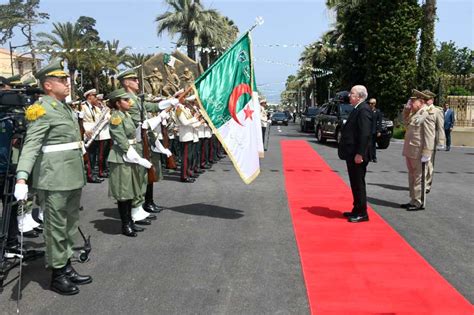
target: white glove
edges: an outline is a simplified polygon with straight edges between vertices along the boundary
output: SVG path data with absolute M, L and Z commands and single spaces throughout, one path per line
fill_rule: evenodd
M 172 154 L 170 150 L 165 148 L 164 147 L 161 143 L 159 139 L 157 139 L 152 147 L 152 151 L 159 153 L 166 154 L 167 158 L 168 157 L 172 156 Z
M 192 101 L 196 100 L 196 96 L 194 94 L 190 96 L 185 98 L 187 101 Z
M 159 114 L 158 116 L 145 120 L 142 127 L 143 129 L 147 129 L 150 128 L 151 130 L 155 130 L 160 124 L 162 120 L 162 118 Z
M 138 163 L 139 159 L 141 159 L 141 158 L 134 148 L 131 146 L 130 146 L 127 152 L 123 157 L 126 162 L 133 163 Z
M 27 200 L 28 192 L 28 185 L 26 184 L 20 183 L 16 183 L 15 186 L 14 194 L 15 198 L 19 201 L 22 200 Z
M 152 167 L 152 163 L 146 159 L 142 158 L 140 158 L 138 162 L 138 164 L 146 168 L 147 169 L 148 169 Z
M 164 111 L 163 111 L 158 115 L 163 119 L 161 120 L 165 120 L 169 118 L 170 116 L 168 112 Z
M 424 163 L 428 162 L 429 160 L 430 162 L 430 157 L 428 156 L 424 156 L 424 154 L 421 158 L 421 162 Z
M 78 110 L 77 115 L 79 119 L 83 119 L 85 114 L 84 112 L 80 111 L 79 112 Z

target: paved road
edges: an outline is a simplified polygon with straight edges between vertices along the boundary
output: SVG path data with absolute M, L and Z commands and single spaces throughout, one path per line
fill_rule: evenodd
M 309 314 L 308 303 L 284 188 L 279 141 L 285 139 L 306 139 L 347 182 L 344 163 L 337 159 L 334 144 L 321 145 L 317 143 L 312 135 L 298 132 L 295 125 L 273 129 L 269 149 L 262 163 L 262 173 L 252 185 L 244 185 L 226 158 L 192 184 L 179 183 L 177 174 L 167 174 L 166 180 L 155 186 L 155 194 L 160 203 L 170 208 L 159 215 L 158 220 L 136 239 L 120 235 L 120 225 L 114 201 L 107 197 L 107 184 L 90 184 L 84 189 L 82 201 L 85 209 L 81 215 L 82 227 L 92 236 L 93 252 L 89 263 L 76 265 L 76 270 L 94 275 L 94 283 L 81 287 L 81 294 L 71 297 L 62 297 L 48 290 L 49 273 L 44 271 L 42 260 L 29 263 L 24 269 L 23 296 L 21 309 L 24 314 L 124 314 L 128 313 L 155 314 Z M 369 165 L 368 190 L 372 206 L 380 214 L 452 284 L 472 302 L 474 302 L 472 237 L 474 198 L 471 190 L 474 185 L 473 149 L 454 148 L 451 153 L 439 152 L 434 188 L 428 199 L 428 210 L 416 213 L 409 213 L 397 208 L 398 203 L 407 201 L 406 170 L 401 154 L 401 145 L 393 142 L 388 150 L 379 151 L 379 163 Z M 10 273 L 9 282 L 0 297 L 2 312 L 15 314 L 17 288 L 15 278 L 16 270 Z M 39 241 L 29 242 L 33 246 L 40 246 Z

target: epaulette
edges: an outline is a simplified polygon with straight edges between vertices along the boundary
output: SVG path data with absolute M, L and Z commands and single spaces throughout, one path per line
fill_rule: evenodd
M 176 110 L 176 115 L 179 116 L 181 114 L 182 110 L 181 106 L 180 108 L 179 106 Z
M 34 121 L 46 114 L 46 110 L 45 109 L 40 102 L 37 102 L 27 108 L 25 112 L 25 118 L 29 121 Z
M 117 113 L 116 115 L 112 115 L 110 121 L 111 124 L 116 126 L 121 124 L 122 120 L 122 119 Z

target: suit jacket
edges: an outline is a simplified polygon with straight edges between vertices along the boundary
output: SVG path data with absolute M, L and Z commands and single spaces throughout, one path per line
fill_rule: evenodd
M 422 155 L 430 157 L 435 149 L 436 114 L 425 107 L 408 117 L 406 123 L 406 128 L 405 139 L 403 149 L 403 156 L 413 159 L 420 159 Z
M 444 129 L 449 129 L 454 127 L 455 120 L 454 111 L 451 109 L 449 108 L 445 111 L 444 116 Z
M 342 129 L 341 140 L 338 149 L 339 158 L 349 161 L 353 161 L 356 154 L 360 154 L 366 162 L 370 160 L 370 153 L 372 129 L 373 112 L 367 103 L 363 102 L 358 105 L 350 114 L 345 124 Z
M 376 108 L 373 112 L 372 130 L 372 134 L 376 134 L 377 132 L 381 132 L 382 128 L 382 114 L 379 109 Z

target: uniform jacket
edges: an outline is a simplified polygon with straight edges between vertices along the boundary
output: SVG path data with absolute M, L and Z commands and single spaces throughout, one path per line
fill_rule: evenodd
M 372 127 L 372 134 L 376 134 L 377 132 L 381 132 L 382 128 L 382 114 L 379 109 L 376 108 L 373 112 Z
M 81 106 L 81 110 L 84 114 L 83 119 L 83 123 L 85 131 L 91 131 L 100 117 L 102 112 L 101 112 L 100 108 L 97 107 L 89 104 L 88 102 L 84 102 Z
M 370 153 L 372 129 L 373 112 L 367 103 L 363 102 L 358 105 L 350 114 L 345 124 L 342 129 L 341 140 L 338 151 L 339 157 L 348 161 L 353 161 L 356 154 L 360 154 L 363 158 L 366 161 L 370 160 Z
M 417 112 L 409 116 L 405 121 L 406 129 L 403 151 L 403 156 L 414 159 L 420 159 L 422 155 L 430 158 L 435 148 L 435 129 L 436 119 L 434 111 L 429 111 L 427 107 L 423 107 Z
M 443 109 L 432 104 L 432 105 L 428 106 L 428 110 L 429 112 L 433 112 L 435 116 L 435 146 L 440 145 L 444 145 L 446 140 L 445 136 L 444 127 L 444 113 Z
M 195 134 L 195 128 L 199 126 L 200 122 L 192 115 L 190 110 L 186 106 L 179 104 L 176 111 L 176 115 L 178 120 L 179 132 L 179 136 L 180 142 L 194 141 L 195 137 L 194 132 Z
M 450 129 L 454 127 L 455 119 L 454 111 L 452 109 L 448 108 L 444 113 L 444 129 Z
M 32 186 L 37 189 L 55 191 L 67 191 L 82 188 L 85 184 L 85 175 L 82 149 L 77 149 L 54 152 L 43 153 L 41 148 L 46 145 L 51 145 L 62 144 L 81 141 L 81 137 L 78 120 L 76 115 L 70 107 L 50 96 L 44 96 L 40 103 L 36 103 L 28 108 L 26 112 L 28 118 L 28 112 L 33 112 L 35 108 L 37 113 L 43 113 L 42 115 L 38 115 L 29 121 L 25 140 L 17 168 L 17 173 L 22 172 L 27 173 L 32 180 Z
M 124 164 L 123 155 L 126 154 L 130 146 L 132 145 L 141 156 L 141 152 L 139 152 L 136 144 L 131 144 L 127 141 L 134 139 L 136 135 L 135 132 L 136 129 L 133 121 L 131 117 L 128 113 L 120 111 L 114 111 L 111 116 L 110 121 L 110 133 L 113 144 L 110 152 L 108 158 L 108 162 L 116 163 L 120 164 Z

